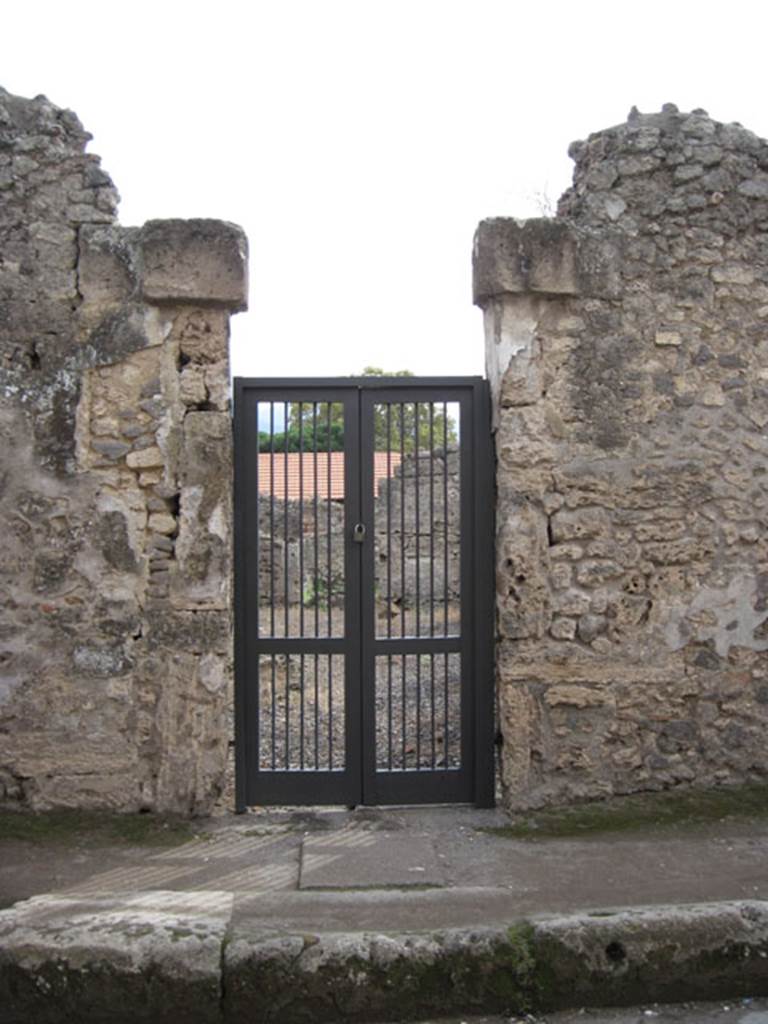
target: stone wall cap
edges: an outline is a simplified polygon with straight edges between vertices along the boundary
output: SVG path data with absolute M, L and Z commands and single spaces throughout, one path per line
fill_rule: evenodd
M 211 304 L 225 307 L 235 312 L 247 309 L 248 255 L 247 236 L 238 225 L 214 219 L 162 219 L 147 221 L 139 232 L 142 273 L 142 293 L 146 301 L 159 304 L 185 302 Z
M 621 248 L 617 235 L 606 233 L 599 237 L 578 233 L 572 224 L 565 219 L 541 218 L 522 220 L 511 218 L 492 218 L 481 221 L 476 231 L 473 250 L 473 302 L 482 307 L 493 297 L 505 294 L 535 294 L 547 296 L 619 297 L 621 290 L 620 265 Z
M 492 296 L 504 293 L 538 293 L 556 295 L 579 295 L 576 268 L 576 241 L 567 223 L 545 218 L 522 220 L 511 218 L 491 218 L 480 222 L 475 235 L 473 254 L 473 300 L 479 305 Z

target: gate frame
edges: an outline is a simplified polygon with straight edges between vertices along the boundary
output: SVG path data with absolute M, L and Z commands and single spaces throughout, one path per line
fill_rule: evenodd
M 245 470 L 250 426 L 244 417 L 244 393 L 248 390 L 320 389 L 365 392 L 438 388 L 469 390 L 472 396 L 472 447 L 461 463 L 462 487 L 472 487 L 471 503 L 472 519 L 466 538 L 462 535 L 462 585 L 466 584 L 467 594 L 462 588 L 462 602 L 469 600 L 471 637 L 464 637 L 462 624 L 463 657 L 466 652 L 468 664 L 461 669 L 473 680 L 473 700 L 471 706 L 474 759 L 472 766 L 472 801 L 478 808 L 495 806 L 494 746 L 494 713 L 495 699 L 494 649 L 495 629 L 494 597 L 495 501 L 490 392 L 488 381 L 481 377 L 441 377 L 354 376 L 326 378 L 233 378 L 234 479 L 234 653 L 235 675 L 235 813 L 242 813 L 248 808 L 246 755 L 247 743 L 245 659 L 246 618 L 245 582 L 251 536 L 245 524 L 246 476 Z M 363 440 L 359 422 L 355 447 L 358 453 Z M 471 579 L 467 580 L 466 563 L 475 567 Z M 365 764 L 361 760 L 361 787 L 366 773 Z M 471 467 L 471 477 L 465 480 L 466 467 Z M 360 713 L 360 735 L 363 729 L 363 717 Z M 364 402 L 359 398 L 360 416 Z M 463 545 L 471 545 L 470 553 Z

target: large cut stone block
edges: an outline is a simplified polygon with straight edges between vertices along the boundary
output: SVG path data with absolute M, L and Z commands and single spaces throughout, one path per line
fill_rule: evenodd
M 552 296 L 571 296 L 616 298 L 621 296 L 621 248 L 612 233 L 599 238 L 578 234 L 572 225 L 564 221 L 542 218 L 521 221 L 511 218 L 491 218 L 481 222 L 475 234 L 473 257 L 473 297 L 475 304 L 484 307 L 491 298 L 504 294 L 536 294 Z
M 146 300 L 157 302 L 199 302 L 225 306 L 233 311 L 247 309 L 247 238 L 238 226 L 218 220 L 192 219 L 188 220 L 155 220 L 147 222 L 141 230 L 140 239 L 143 274 L 143 293 Z
M 0 913 L 0 1018 L 10 1024 L 33 1021 L 43 1024 L 69 1020 L 152 1022 L 219 1022 L 221 951 L 232 910 L 233 894 L 222 892 L 189 893 L 156 891 L 137 894 L 83 898 L 52 895 L 38 896 Z
M 579 295 L 576 267 L 576 240 L 569 225 L 542 218 L 533 220 L 521 221 L 510 218 L 493 218 L 481 222 L 475 235 L 473 263 L 473 287 L 475 304 L 482 305 L 486 299 L 505 292 L 518 293 L 535 292 L 559 295 Z

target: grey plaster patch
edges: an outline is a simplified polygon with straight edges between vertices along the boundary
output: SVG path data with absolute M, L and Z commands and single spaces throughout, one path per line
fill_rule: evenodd
M 713 640 L 718 654 L 725 658 L 733 645 L 760 651 L 768 649 L 768 640 L 757 639 L 756 631 L 765 621 L 765 613 L 759 607 L 756 577 L 745 574 L 738 574 L 724 587 L 702 587 L 694 596 L 688 605 L 671 602 L 666 610 L 665 634 L 671 649 L 680 649 L 693 638 L 700 641 Z M 702 612 L 710 613 L 712 625 L 704 624 L 700 621 Z
M 393 835 L 374 831 L 352 830 L 346 833 L 306 837 L 303 842 L 299 885 L 300 889 L 332 889 L 428 886 L 443 886 L 445 879 L 432 842 L 428 837 L 397 834 Z

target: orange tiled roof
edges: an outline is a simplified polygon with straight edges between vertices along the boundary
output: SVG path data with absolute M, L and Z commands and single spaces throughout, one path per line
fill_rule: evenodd
M 298 500 L 302 496 L 305 501 L 314 497 L 340 500 L 344 498 L 344 452 L 306 452 L 302 453 L 262 452 L 258 454 L 258 485 L 260 494 L 273 494 L 276 499 L 286 498 L 286 475 L 287 479 L 287 496 L 289 500 Z M 374 472 L 375 490 L 378 495 L 381 482 L 389 475 L 393 476 L 401 460 L 400 452 L 378 451 L 374 453 Z M 317 483 L 315 479 L 315 465 L 317 469 Z

